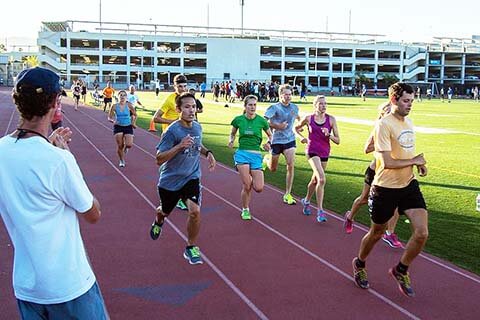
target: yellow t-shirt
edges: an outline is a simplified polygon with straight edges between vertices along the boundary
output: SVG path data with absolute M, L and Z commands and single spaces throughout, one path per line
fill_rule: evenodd
M 162 112 L 162 118 L 164 118 L 170 120 L 175 120 L 179 118 L 179 114 L 176 110 L 175 99 L 177 95 L 175 92 L 168 96 L 162 105 L 160 109 Z M 162 132 L 165 132 L 168 127 L 170 124 L 163 123 L 161 124 L 162 128 Z
M 413 173 L 413 166 L 395 169 L 386 169 L 379 153 L 381 151 L 390 151 L 392 159 L 412 159 L 415 155 L 415 137 L 412 123 L 410 119 L 406 118 L 402 121 L 398 119 L 392 114 L 388 114 L 383 118 L 377 121 L 374 132 L 375 155 L 376 161 L 376 172 L 373 185 L 389 188 L 405 188 L 415 177 Z

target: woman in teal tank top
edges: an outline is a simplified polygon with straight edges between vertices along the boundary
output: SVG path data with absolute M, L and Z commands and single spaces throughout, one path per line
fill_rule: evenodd
M 127 101 L 127 92 L 124 90 L 120 90 L 118 94 L 119 98 L 119 102 L 111 107 L 108 116 L 108 120 L 114 124 L 113 132 L 115 140 L 117 144 L 117 154 L 119 157 L 119 167 L 125 167 L 125 156 L 133 144 L 133 132 L 132 115 L 136 118 L 136 111 L 132 104 Z

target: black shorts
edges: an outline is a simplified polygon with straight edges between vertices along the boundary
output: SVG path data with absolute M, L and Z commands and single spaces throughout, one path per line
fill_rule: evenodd
M 375 170 L 371 169 L 370 166 L 368 166 L 365 172 L 365 177 L 364 181 L 367 185 L 371 186 L 375 175 Z
M 80 95 L 73 95 L 73 98 L 78 102 L 80 98 Z
M 180 199 L 185 203 L 187 199 L 192 201 L 200 206 L 201 204 L 201 188 L 199 179 L 194 179 L 188 181 L 180 190 L 172 191 L 158 187 L 158 191 L 161 203 L 162 210 L 165 215 L 167 215 L 171 213 Z
M 387 188 L 374 185 L 371 188 L 368 203 L 370 216 L 372 221 L 377 224 L 385 224 L 394 214 L 395 209 L 398 207 L 399 214 L 404 214 L 406 210 L 419 208 L 426 209 L 426 204 L 419 187 L 418 181 L 414 179 L 410 183 L 409 185 L 403 188 Z
M 322 157 L 315 153 L 309 153 L 307 154 L 309 158 L 318 157 L 320 158 L 321 162 L 328 162 L 329 157 Z
M 278 155 L 283 153 L 283 151 L 284 151 L 291 148 L 295 148 L 296 146 L 296 142 L 294 139 L 293 141 L 283 144 L 278 144 L 276 143 L 271 145 L 271 151 L 272 155 Z
M 128 134 L 133 135 L 133 126 L 131 125 L 126 126 L 114 125 L 113 132 L 114 135 L 118 133 Z
M 111 103 L 112 102 L 112 98 L 107 98 L 105 96 L 104 100 L 104 103 Z
M 52 132 L 53 131 L 57 129 L 57 128 L 62 127 L 63 123 L 62 125 L 62 121 L 59 121 L 55 123 L 51 123 Z

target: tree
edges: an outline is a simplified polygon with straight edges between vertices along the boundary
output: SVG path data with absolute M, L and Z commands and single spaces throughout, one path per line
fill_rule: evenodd
M 378 74 L 377 79 L 381 82 L 378 84 L 387 88 L 391 85 L 399 81 L 399 79 L 395 74 L 389 73 Z
M 37 56 L 28 56 L 23 59 L 24 64 L 25 62 L 28 68 L 39 66 L 39 64 L 40 64 Z
M 372 83 L 372 79 L 369 78 L 364 75 L 361 71 L 357 71 L 356 73 L 355 71 L 355 80 L 358 86 L 359 86 L 362 84 L 363 84 L 367 85 Z
M 6 46 L 4 44 L 0 44 L 0 54 L 2 52 L 6 52 L 7 50 L 6 51 Z

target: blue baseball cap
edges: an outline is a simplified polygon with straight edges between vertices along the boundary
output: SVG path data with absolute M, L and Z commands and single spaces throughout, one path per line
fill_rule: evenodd
M 62 91 L 60 83 L 60 78 L 57 74 L 52 71 L 48 69 L 39 67 L 29 68 L 22 71 L 18 74 L 14 88 L 17 93 L 27 92 L 31 92 L 33 91 L 38 94 L 50 94 L 59 93 Z

